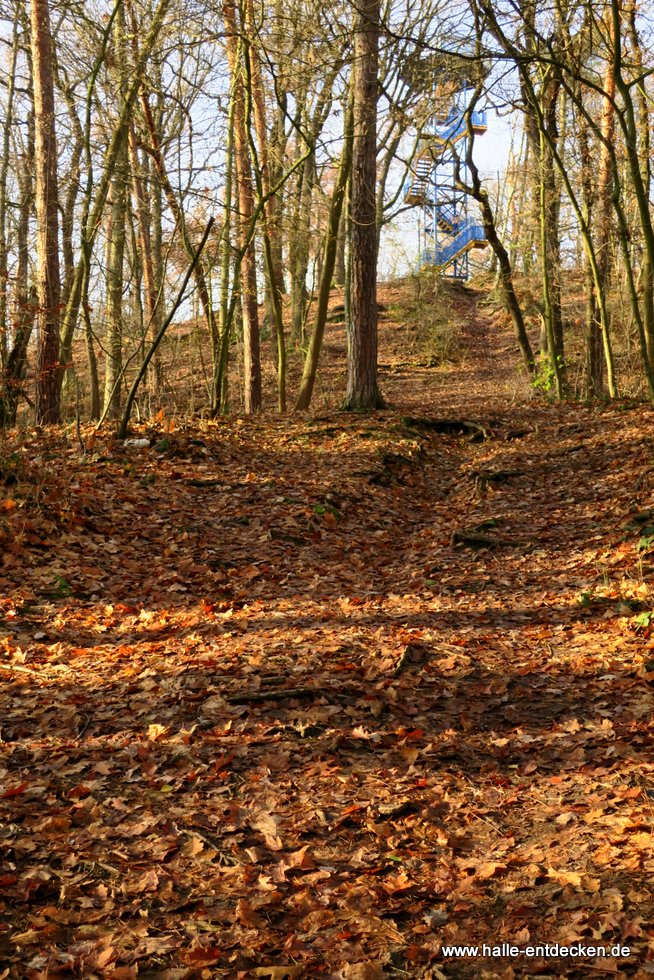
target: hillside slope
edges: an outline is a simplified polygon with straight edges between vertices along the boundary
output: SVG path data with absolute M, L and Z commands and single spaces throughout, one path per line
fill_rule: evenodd
M 331 407 L 346 365 L 343 329 L 332 328 L 313 417 L 230 419 L 161 428 L 148 449 L 129 449 L 101 433 L 81 453 L 73 433 L 7 437 L 2 446 L 0 676 L 4 698 L 0 752 L 0 818 L 2 823 L 0 977 L 162 977 L 403 977 L 650 976 L 654 903 L 652 706 L 654 676 L 651 550 L 654 546 L 651 411 L 624 403 L 603 411 L 526 399 L 511 340 L 479 307 L 480 294 L 464 290 L 455 298 L 463 325 L 457 362 L 432 368 L 392 314 L 397 296 L 390 291 L 381 325 L 381 381 L 391 407 L 372 416 L 343 415 Z M 443 957 L 443 944 L 630 946 L 631 956 L 571 958 L 518 954 Z

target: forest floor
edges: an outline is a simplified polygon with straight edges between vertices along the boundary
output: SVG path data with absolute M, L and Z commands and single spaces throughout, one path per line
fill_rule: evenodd
M 303 978 L 648 977 L 654 975 L 654 471 L 652 412 L 628 402 L 601 409 L 532 399 L 518 376 L 512 339 L 479 303 L 481 294 L 460 289 L 454 300 L 464 324 L 459 363 L 429 369 L 407 347 L 406 329 L 387 314 L 381 324 L 382 385 L 391 408 L 368 417 L 327 410 L 310 417 L 230 419 L 161 428 L 150 448 L 129 448 L 100 433 L 81 453 L 74 430 L 6 435 L 0 443 L 0 915 L 0 978 Z M 325 387 L 343 391 L 345 344 L 342 328 L 329 330 Z M 581 956 L 525 948 L 545 944 L 582 945 Z M 445 955 L 447 945 L 479 945 L 478 955 Z

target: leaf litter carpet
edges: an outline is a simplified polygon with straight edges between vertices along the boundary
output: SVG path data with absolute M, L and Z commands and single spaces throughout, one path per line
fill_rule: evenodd
M 382 384 L 392 408 L 369 417 L 328 412 L 308 418 L 227 419 L 159 433 L 150 449 L 131 451 L 100 435 L 83 457 L 71 433 L 7 437 L 1 447 L 0 567 L 0 978 L 320 977 L 371 980 L 387 977 L 646 977 L 654 974 L 654 819 L 652 577 L 652 414 L 641 406 L 619 405 L 603 411 L 518 398 L 512 341 L 475 313 L 475 296 L 466 292 L 460 306 L 468 318 L 461 364 L 435 370 L 407 364 L 401 327 L 384 323 Z M 630 947 L 630 956 L 489 955 L 482 948 L 506 943 Z M 344 365 L 343 336 L 335 332 L 329 366 L 341 377 Z M 475 944 L 479 954 L 443 956 L 443 946 Z

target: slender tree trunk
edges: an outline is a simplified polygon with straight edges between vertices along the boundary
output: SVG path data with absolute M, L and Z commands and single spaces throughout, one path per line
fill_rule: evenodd
M 149 151 L 154 161 L 156 173 L 164 193 L 168 206 L 181 233 L 184 246 L 188 256 L 191 260 L 195 253 L 188 234 L 184 212 L 175 194 L 169 179 L 162 154 L 160 137 L 147 93 L 142 91 L 141 101 L 150 143 Z M 206 271 L 202 262 L 198 261 L 194 266 L 193 274 L 203 311 L 212 341 L 217 343 L 218 331 L 209 289 Z M 157 270 L 153 266 L 154 277 L 158 281 Z M 155 234 L 158 235 L 155 217 Z M 158 287 L 157 294 L 161 293 Z
M 603 368 L 601 326 L 593 272 L 590 256 L 586 250 L 583 260 L 586 317 L 587 355 L 587 381 L 586 386 L 587 396 L 601 397 L 603 386 Z M 580 177 L 583 202 L 584 218 L 590 232 L 595 222 L 595 192 L 593 174 L 595 167 L 595 159 L 591 151 L 587 120 L 579 113 L 577 124 L 578 129 L 577 140 L 579 147 L 581 166 Z M 578 86 L 577 99 L 583 99 L 582 86 Z
M 37 366 L 36 419 L 39 424 L 57 423 L 61 420 L 59 356 L 60 270 L 59 266 L 57 152 L 55 125 L 54 82 L 52 41 L 48 0 L 33 0 L 30 5 L 35 127 L 35 176 L 37 247 L 36 251 L 39 340 Z
M 644 320 L 640 306 L 633 268 L 630 243 L 632 235 L 624 203 L 623 180 L 620 170 L 620 165 L 614 144 L 610 141 L 604 141 L 601 128 L 592 114 L 587 111 L 582 100 L 575 99 L 576 107 L 606 151 L 610 160 L 611 168 L 612 203 L 617 222 L 617 236 L 622 254 L 626 284 L 630 300 L 634 323 L 636 324 L 644 373 L 647 381 L 650 400 L 654 404 L 654 375 L 648 353 Z M 584 241 L 595 279 L 596 296 L 603 324 L 608 324 L 608 317 L 603 290 L 599 286 L 599 276 L 595 253 L 588 230 L 584 231 L 586 223 L 577 207 L 581 230 L 584 234 Z M 609 329 L 605 328 L 602 333 L 610 393 L 615 394 L 611 380 L 613 370 Z M 574 195 L 567 186 L 570 199 L 574 202 Z M 562 172 L 563 181 L 569 183 L 569 178 Z M 574 90 L 568 91 L 575 98 Z
M 537 206 L 537 226 L 540 230 L 540 251 L 544 324 L 552 362 L 556 361 L 555 375 L 558 389 L 562 389 L 564 374 L 564 344 L 561 305 L 560 191 L 556 177 L 553 152 L 558 138 L 558 112 L 561 78 L 555 65 L 541 64 L 536 60 L 539 71 L 539 83 L 534 82 L 531 65 L 521 65 L 521 87 L 526 134 L 538 167 L 534 170 L 533 196 Z M 528 52 L 536 54 L 539 44 L 536 23 L 536 5 L 529 3 L 523 7 L 523 22 Z M 497 27 L 497 20 L 493 18 L 492 24 Z M 557 19 L 561 13 L 557 7 Z
M 606 297 L 610 277 L 611 259 L 611 247 L 613 216 L 612 199 L 613 183 L 611 159 L 608 146 L 613 144 L 615 136 L 615 83 L 610 66 L 606 72 L 604 86 L 606 94 L 603 104 L 603 109 L 600 127 L 602 140 L 600 146 L 597 191 L 597 233 L 595 247 L 597 258 L 597 288 Z M 601 393 L 601 362 L 596 354 L 596 363 L 593 378 L 593 386 L 597 393 Z M 593 326 L 593 335 L 601 334 L 603 328 L 598 309 Z
M 246 131 L 258 200 L 262 205 L 264 266 L 266 275 L 268 302 L 274 325 L 277 344 L 278 407 L 280 413 L 286 410 L 286 346 L 283 319 L 281 283 L 277 279 L 278 269 L 275 264 L 275 256 L 278 250 L 274 243 L 277 234 L 276 221 L 276 196 L 271 190 L 268 136 L 261 71 L 258 53 L 253 43 L 255 30 L 252 0 L 245 0 L 245 34 L 247 41 L 241 45 L 245 71 L 246 119 Z M 254 130 L 256 141 L 252 130 L 252 116 L 254 116 Z
M 118 438 L 123 440 L 126 436 L 133 404 L 139 387 L 146 374 L 150 362 L 163 338 L 186 294 L 186 289 L 193 274 L 194 266 L 199 260 L 208 238 L 215 219 L 211 217 L 208 222 L 197 250 L 193 255 L 190 265 L 184 277 L 178 294 L 168 315 L 162 324 L 157 335 L 150 344 L 135 378 L 128 393 L 124 411 L 118 429 Z
M 239 246 L 245 249 L 241 265 L 241 293 L 243 317 L 244 401 L 245 413 L 259 412 L 262 396 L 261 379 L 259 324 L 258 314 L 256 258 L 253 240 L 248 243 L 248 229 L 254 213 L 254 203 L 245 118 L 245 98 L 239 63 L 237 22 L 234 0 L 223 0 L 223 15 L 227 36 L 227 55 L 232 79 L 236 82 L 234 124 L 235 166 L 240 218 L 239 225 Z
M 283 320 L 282 295 L 284 290 L 282 268 L 280 261 L 282 255 L 278 222 L 278 196 L 273 192 L 271 146 L 266 117 L 265 98 L 260 61 L 256 40 L 257 27 L 255 23 L 253 0 L 245 0 L 245 34 L 247 42 L 243 47 L 246 69 L 247 116 L 249 138 L 258 196 L 264 201 L 263 212 L 264 261 L 266 276 L 266 305 L 275 328 L 278 383 L 278 406 L 280 411 L 286 411 L 286 345 Z M 251 119 L 253 115 L 257 146 L 252 136 Z
M 384 223 L 384 216 L 386 200 L 386 186 L 391 167 L 397 157 L 397 152 L 404 134 L 403 128 L 399 128 L 389 141 L 377 171 L 376 204 L 375 222 L 376 228 L 377 250 L 379 254 L 382 230 Z
M 82 289 L 82 311 L 89 378 L 90 399 L 89 418 L 94 421 L 100 419 L 101 411 L 100 382 L 93 330 L 90 313 L 90 308 L 88 292 L 88 276 Z
M 126 169 L 127 155 L 125 145 L 124 152 L 118 160 L 116 177 L 112 183 L 110 233 L 107 250 L 107 284 L 105 349 L 106 355 L 104 401 L 103 411 L 109 419 L 115 420 L 120 417 L 121 407 L 122 346 L 123 328 L 123 272 L 126 230 L 126 186 L 124 177 Z
M 563 373 L 564 341 L 562 315 L 561 290 L 560 204 L 560 194 L 550 147 L 545 140 L 541 145 L 541 179 L 542 185 L 541 208 L 541 219 L 544 223 L 544 230 L 543 248 L 541 256 L 543 264 L 548 266 L 542 277 L 547 278 L 548 284 L 546 288 L 548 295 L 546 300 L 544 286 L 544 302 L 549 311 L 548 315 L 551 321 L 551 338 L 559 361 L 561 373 Z
M 543 313 L 551 364 L 556 386 L 557 396 L 560 400 L 563 396 L 563 374 L 560 350 L 560 339 L 556 334 L 556 320 L 552 296 L 557 294 L 552 284 L 551 245 L 551 238 L 548 232 L 548 224 L 551 214 L 551 210 L 548 206 L 548 192 L 550 188 L 547 176 L 546 146 L 544 132 L 540 129 L 540 151 L 539 155 L 541 164 L 540 199 L 541 264 L 541 269 L 543 292 Z
M 224 200 L 224 218 L 220 246 L 220 289 L 219 314 L 220 320 L 219 343 L 212 348 L 212 362 L 213 370 L 211 404 L 211 409 L 214 414 L 221 410 L 225 414 L 228 409 L 228 361 L 233 322 L 233 312 L 230 303 L 230 290 L 231 278 L 230 269 L 232 254 L 232 238 L 234 191 L 234 129 L 236 86 L 232 80 L 227 125 L 227 133 L 225 153 L 226 161 Z
M 290 243 L 291 291 L 291 337 L 301 343 L 304 342 L 304 328 L 306 309 L 309 297 L 306 283 L 309 264 L 311 231 L 312 202 L 315 183 L 315 156 L 313 152 L 306 160 L 297 182 L 296 217 Z
M 297 132 L 303 130 L 309 138 L 304 140 L 311 148 L 298 174 L 292 198 L 293 205 L 289 217 L 288 245 L 291 289 L 291 339 L 304 345 L 307 308 L 310 296 L 307 287 L 307 276 L 310 263 L 313 232 L 312 221 L 316 207 L 314 203 L 315 192 L 318 185 L 315 148 L 319 137 L 324 127 L 332 105 L 332 92 L 337 69 L 336 67 L 324 81 L 311 114 L 308 109 L 308 90 L 305 84 L 296 95 L 299 106 L 294 124 Z M 348 111 L 345 105 L 344 114 Z
M 308 409 L 312 397 L 327 317 L 329 297 L 338 244 L 338 231 L 341 220 L 347 184 L 352 164 L 352 112 L 350 108 L 346 113 L 345 128 L 345 139 L 337 178 L 331 202 L 324 247 L 324 259 L 321 273 L 315 322 L 306 356 L 300 388 L 295 408 L 297 412 Z
M 3 131 L 0 179 L 0 365 L 1 373 L 0 396 L 0 427 L 15 425 L 20 387 L 26 364 L 27 349 L 34 322 L 34 312 L 28 312 L 27 280 L 28 270 L 28 235 L 31 210 L 32 178 L 34 150 L 34 119 L 31 111 L 28 121 L 27 143 L 28 147 L 27 159 L 20 161 L 17 174 L 20 200 L 18 224 L 18 261 L 15 279 L 14 298 L 14 313 L 10 332 L 8 325 L 7 183 L 9 169 L 11 128 L 14 122 L 13 112 L 15 88 L 15 74 L 18 51 L 19 12 L 17 7 L 14 23 L 6 106 L 6 115 Z M 35 311 L 37 303 L 34 296 L 32 304 Z M 8 340 L 11 333 L 11 346 Z
M 119 419 L 121 410 L 123 317 L 123 276 L 126 235 L 127 202 L 128 146 L 129 121 L 125 119 L 120 134 L 120 146 L 110 190 L 110 229 L 107 242 L 107 292 L 106 301 L 105 364 L 104 415 L 111 420 Z M 125 8 L 121 6 L 114 24 L 114 52 L 117 69 L 115 79 L 123 101 L 126 94 Z
M 508 253 L 497 232 L 493 210 L 490 204 L 486 190 L 482 188 L 478 169 L 473 159 L 474 135 L 469 127 L 466 156 L 466 166 L 470 174 L 471 182 L 469 186 L 461 179 L 459 161 L 455 154 L 455 179 L 457 184 L 479 204 L 486 238 L 493 251 L 498 264 L 498 274 L 506 306 L 514 325 L 514 330 L 525 368 L 529 376 L 533 376 L 535 369 L 535 363 L 520 304 L 514 286 L 511 264 Z M 472 100 L 470 113 L 476 101 Z
M 346 271 L 345 252 L 346 242 L 345 225 L 345 213 L 343 209 L 340 216 L 337 241 L 336 255 L 334 273 L 334 284 L 342 288 L 345 284 Z
M 654 228 L 650 211 L 649 190 L 643 178 L 638 146 L 638 129 L 631 87 L 624 77 L 623 72 L 622 37 L 622 0 L 611 0 L 613 62 L 612 69 L 614 83 L 623 103 L 623 110 L 619 117 L 624 134 L 627 163 L 639 215 L 647 261 L 650 271 L 654 266 Z M 643 319 L 647 345 L 648 356 L 651 364 L 654 347 L 654 290 L 648 282 L 643 293 Z
M 376 288 L 377 264 L 376 197 L 376 133 L 378 86 L 378 63 L 380 20 L 380 0 L 362 0 L 355 13 L 354 43 L 354 74 L 353 129 L 354 137 L 351 192 L 352 248 L 351 342 L 348 354 L 348 374 L 345 409 L 374 409 L 384 405 L 377 379 L 377 311 Z
M 634 74 L 642 79 L 637 86 L 637 125 L 638 143 L 643 187 L 646 197 L 650 200 L 652 171 L 651 163 L 650 104 L 650 97 L 645 87 L 645 78 L 648 73 L 644 66 L 642 48 L 636 21 L 636 3 L 632 0 L 624 0 L 624 10 L 627 23 Z M 651 314 L 652 322 L 646 330 L 650 363 L 654 363 L 654 255 L 646 248 L 643 255 L 641 274 L 643 298 L 643 306 L 647 316 Z
M 67 107 L 73 138 L 68 178 L 68 186 L 61 206 L 61 231 L 63 266 L 63 278 L 61 292 L 61 304 L 64 309 L 72 288 L 75 271 L 74 238 L 75 232 L 75 212 L 80 188 L 81 162 L 84 149 L 84 133 L 78 115 L 74 95 L 70 86 L 63 86 L 63 94 Z
M 19 41 L 18 34 L 19 16 L 17 7 L 15 12 L 5 108 L 5 116 L 2 133 L 2 151 L 0 161 L 0 368 L 5 369 L 8 350 L 7 314 L 8 306 L 8 258 L 7 235 L 7 185 L 9 166 L 11 129 L 14 124 L 13 112 L 15 89 L 15 80 Z M 0 398 L 4 399 L 4 385 L 0 394 Z
M 633 270 L 630 251 L 630 231 L 627 218 L 623 206 L 621 185 L 617 161 L 614 153 L 612 153 L 613 181 L 613 205 L 618 221 L 618 238 L 622 253 L 625 272 L 632 309 L 637 328 L 640 350 L 644 373 L 647 381 L 650 401 L 654 405 L 654 372 L 649 355 L 647 341 L 646 324 L 641 311 Z
M 0 426 L 11 426 L 16 423 L 17 409 L 22 380 L 26 371 L 28 346 L 33 331 L 38 305 L 38 300 L 35 288 L 28 285 L 30 254 L 29 232 L 32 209 L 34 154 L 34 117 L 32 111 L 28 117 L 27 134 L 27 153 L 21 161 L 18 178 L 20 201 L 17 228 L 17 257 L 12 316 L 12 346 L 8 353 L 4 373 L 3 399 L 0 403 Z
M 345 323 L 348 347 L 348 353 L 350 348 L 352 316 L 351 302 L 352 292 L 352 227 L 351 204 L 352 176 L 351 173 L 346 186 L 345 199 L 344 218 L 345 256 L 344 306 L 345 316 Z
M 152 160 L 148 158 L 147 165 L 148 183 L 146 187 L 148 194 L 148 204 L 152 222 L 151 237 L 152 265 L 154 302 L 154 318 L 152 326 L 152 336 L 157 335 L 164 320 L 166 300 L 165 291 L 165 265 L 163 235 L 163 195 L 160 181 Z M 159 385 L 163 383 L 163 371 L 158 352 L 154 352 L 154 369 L 157 382 L 157 394 L 160 390 Z M 155 106 L 154 119 L 155 131 L 160 134 L 163 96 L 159 96 L 159 105 Z
M 513 168 L 513 191 L 511 196 L 510 217 L 511 238 L 509 248 L 509 257 L 512 270 L 516 269 L 516 256 L 520 253 L 524 270 L 525 254 L 529 246 L 527 230 L 529 222 L 526 214 L 527 202 L 527 189 L 529 161 L 529 144 L 522 135 L 517 155 L 514 159 Z
M 546 159 L 543 149 L 547 149 L 552 162 L 558 169 L 560 180 L 564 187 L 579 223 L 579 231 L 592 273 L 599 316 L 602 348 L 607 369 L 607 379 L 610 397 L 617 397 L 617 386 L 605 292 L 600 280 L 596 254 L 589 224 L 571 181 L 569 171 L 560 155 L 555 138 L 545 120 L 530 79 L 524 74 L 522 83 L 535 110 L 539 140 L 542 145 L 539 149 L 539 159 Z M 548 342 L 544 350 L 549 351 L 557 388 L 560 398 L 564 379 L 561 360 L 552 356 L 555 349 L 550 284 L 551 263 L 542 261 L 544 303 L 543 329 Z M 545 205 L 546 185 L 544 180 L 541 184 L 541 240 L 543 254 L 547 248 L 546 220 L 544 220 L 547 210 Z M 567 94 L 581 111 L 586 121 L 590 118 L 585 112 L 583 104 L 573 90 L 567 89 Z M 612 143 L 603 141 L 600 129 L 593 123 L 597 135 L 608 150 L 613 163 L 615 153 Z M 561 190 L 557 189 L 557 200 Z
M 285 124 L 287 116 L 287 99 L 285 93 L 279 91 L 277 105 L 271 129 L 269 162 L 271 186 L 276 186 L 281 179 L 284 171 L 284 158 L 286 150 L 286 138 Z M 278 195 L 275 200 L 274 217 L 275 233 L 272 242 L 275 273 L 275 281 L 282 296 L 286 293 L 286 286 L 284 278 L 284 241 L 285 195 Z
M 133 197 L 135 202 L 138 232 L 138 241 L 143 279 L 147 333 L 152 340 L 158 332 L 157 315 L 157 296 L 152 249 L 151 216 L 140 163 L 134 128 L 131 124 L 129 130 L 129 156 Z M 157 352 L 153 358 L 153 387 L 158 388 L 162 382 L 160 359 Z
M 92 251 L 101 221 L 117 160 L 122 148 L 124 128 L 129 119 L 142 82 L 143 73 L 158 37 L 167 13 L 170 0 L 158 0 L 149 28 L 131 71 L 126 95 L 120 107 L 117 123 L 112 133 L 103 164 L 102 173 L 94 194 L 89 154 L 86 159 L 89 171 L 83 202 L 83 210 L 80 233 L 81 241 L 81 254 L 78 262 L 61 324 L 61 341 L 62 359 L 69 357 L 83 293 L 84 284 L 90 265 Z M 101 57 L 95 64 L 87 95 L 89 110 L 85 132 L 85 140 L 90 139 L 90 111 L 96 74 L 102 63 Z

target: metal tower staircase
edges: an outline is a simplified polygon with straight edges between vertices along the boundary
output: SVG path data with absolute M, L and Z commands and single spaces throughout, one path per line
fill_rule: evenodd
M 433 265 L 450 277 L 467 279 L 469 274 L 469 254 L 474 249 L 484 249 L 487 244 L 484 230 L 479 220 L 468 214 L 468 196 L 456 186 L 455 175 L 456 169 L 453 148 L 458 143 L 462 144 L 458 152 L 461 161 L 465 160 L 467 150 L 468 126 L 466 116 L 467 94 L 464 86 L 453 94 L 451 108 L 446 115 L 434 116 L 420 134 L 421 148 L 405 187 L 405 203 L 420 207 L 419 233 L 420 237 L 420 265 Z M 470 123 L 473 134 L 482 135 L 487 129 L 486 112 L 474 110 L 470 115 Z

